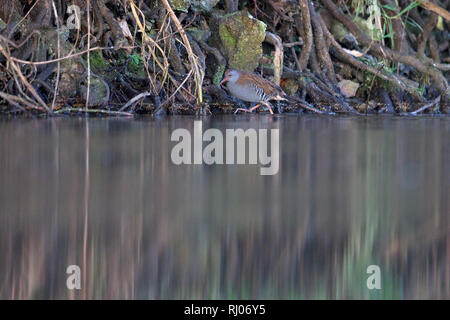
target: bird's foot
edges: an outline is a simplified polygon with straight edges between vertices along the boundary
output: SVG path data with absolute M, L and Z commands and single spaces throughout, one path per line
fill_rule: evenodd
M 254 106 L 249 109 L 240 108 L 236 109 L 235 114 L 239 111 L 243 111 L 249 113 L 251 113 L 256 109 L 262 105 L 263 105 L 267 106 L 270 113 L 271 114 L 273 115 L 274 114 L 271 106 L 269 103 L 261 101 L 260 103 Z
M 260 104 L 259 104 L 256 106 L 250 109 L 252 111 L 254 110 L 252 109 L 259 107 L 260 105 L 264 105 L 267 106 L 270 113 L 272 115 L 274 114 L 271 106 L 270 103 L 263 101 L 261 101 Z
M 234 114 L 236 114 L 240 111 L 243 111 L 249 113 L 253 112 L 249 110 L 244 108 L 239 108 L 235 110 Z

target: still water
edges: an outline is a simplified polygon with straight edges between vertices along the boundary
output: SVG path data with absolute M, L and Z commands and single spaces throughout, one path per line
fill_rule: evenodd
M 0 299 L 80 299 L 84 298 L 113 299 L 217 299 L 333 299 L 354 298 L 371 299 L 450 298 L 450 118 L 275 116 L 242 115 L 209 117 L 202 120 L 203 129 L 278 128 L 280 133 L 280 167 L 277 175 L 261 176 L 259 165 L 174 165 L 171 160 L 171 134 L 177 127 L 194 131 L 194 118 L 186 117 L 123 119 L 68 119 L 0 120 Z M 66 269 L 71 264 L 81 268 L 81 290 L 68 290 Z M 369 290 L 367 267 L 376 264 L 380 269 L 381 289 Z

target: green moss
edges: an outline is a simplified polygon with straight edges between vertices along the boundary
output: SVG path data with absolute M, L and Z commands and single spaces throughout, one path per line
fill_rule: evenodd
M 5 29 L 7 25 L 6 24 L 0 17 L 0 30 L 1 30 Z
M 95 71 L 100 72 L 104 70 L 107 66 L 108 64 L 104 59 L 101 51 L 92 51 L 90 55 L 90 61 L 91 69 L 92 67 Z
M 223 45 L 227 51 L 230 51 L 236 47 L 236 43 L 237 41 L 233 35 L 228 31 L 226 26 L 225 25 L 221 25 L 219 28 L 219 33 Z
M 349 32 L 342 23 L 338 22 L 334 22 L 330 30 L 333 35 L 338 41 L 342 41 L 349 33 Z
M 170 0 L 170 3 L 173 9 L 176 10 L 186 12 L 188 12 L 188 10 L 190 6 L 190 0 Z
M 360 17 L 355 17 L 354 19 L 354 23 L 358 26 L 360 31 L 361 31 L 369 37 L 369 38 L 374 39 L 374 35 L 375 35 L 372 29 L 370 28 L 368 23 L 369 23 L 367 19 L 364 19 Z
M 215 85 L 219 85 L 220 82 L 223 77 L 224 71 L 225 73 L 225 65 L 219 65 L 213 77 L 213 84 Z
M 145 70 L 144 61 L 141 55 L 135 53 L 129 56 L 129 58 L 130 60 L 128 64 L 128 71 L 129 71 L 140 76 L 145 76 Z
M 124 51 L 120 50 L 121 51 L 118 51 L 119 56 L 117 60 L 117 62 L 120 66 L 121 65 L 125 64 L 128 56 Z
M 254 18 L 245 11 L 239 11 L 234 13 L 228 14 L 223 17 L 219 24 L 219 37 L 230 67 L 233 68 L 252 71 L 257 67 L 262 53 L 262 42 L 264 41 L 265 35 L 266 25 L 262 22 Z
M 96 77 L 90 77 L 89 103 L 87 104 L 90 106 L 98 106 L 102 105 L 106 103 L 109 97 L 109 90 L 106 86 L 105 82 Z M 80 93 L 85 101 L 87 97 L 87 79 L 80 87 Z

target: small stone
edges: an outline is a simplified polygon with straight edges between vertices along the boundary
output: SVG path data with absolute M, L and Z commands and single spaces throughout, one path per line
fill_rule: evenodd
M 109 98 L 109 89 L 106 83 L 98 78 L 91 77 L 89 95 L 89 99 L 88 106 L 102 106 L 108 102 Z M 80 92 L 82 97 L 85 102 L 87 98 L 87 83 L 85 83 L 80 86 Z
M 211 35 L 211 31 L 209 30 L 204 30 L 196 28 L 186 28 L 185 31 L 190 35 L 197 41 L 202 41 L 207 42 Z
M 332 26 L 330 31 L 337 41 L 342 44 L 349 47 L 353 47 L 357 45 L 357 41 L 355 37 L 351 34 L 343 24 L 339 22 L 335 22 Z
M 350 80 L 343 80 L 338 83 L 338 86 L 343 96 L 347 98 L 354 97 L 360 85 L 359 83 L 354 82 Z
M 179 11 L 188 12 L 189 7 L 190 9 L 191 7 L 193 11 L 208 12 L 212 10 L 218 3 L 221 0 L 170 0 L 173 9 Z
M 191 0 L 191 6 L 194 11 L 208 12 L 212 10 L 218 3 L 221 0 Z

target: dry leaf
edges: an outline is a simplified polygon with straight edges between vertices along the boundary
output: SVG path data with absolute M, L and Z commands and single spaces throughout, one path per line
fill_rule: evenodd
M 125 19 L 123 20 L 119 20 L 118 22 L 121 28 L 123 33 L 126 38 L 132 38 L 132 35 L 129 28 L 127 23 Z
M 364 55 L 364 54 L 356 50 L 350 50 L 343 48 L 347 53 L 355 57 L 360 57 Z

